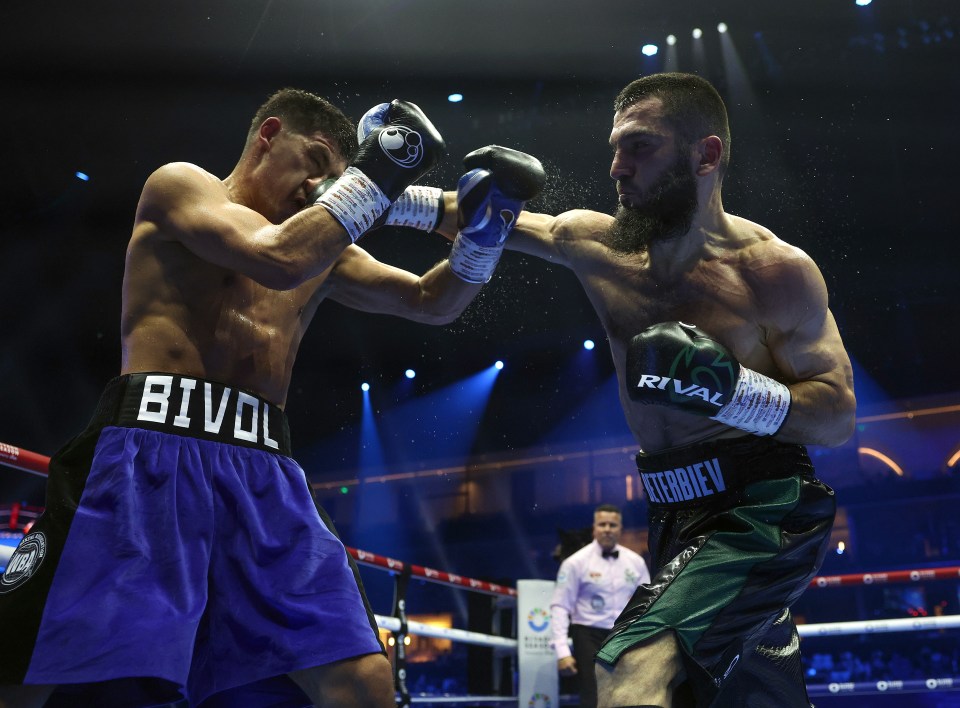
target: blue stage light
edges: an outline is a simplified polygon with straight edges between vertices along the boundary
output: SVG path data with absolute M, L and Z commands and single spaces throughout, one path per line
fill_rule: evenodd
M 370 387 L 370 386 L 367 382 L 363 382 L 361 385 L 361 390 L 365 392 L 369 391 Z
M 405 371 L 405 375 L 407 379 L 411 379 L 415 378 L 416 374 L 416 372 L 412 369 L 408 369 Z
M 462 94 L 458 93 L 453 93 L 448 96 L 448 101 L 452 103 L 457 103 L 461 102 L 464 98 Z
M 595 346 L 595 345 L 594 341 L 590 339 L 586 339 L 583 343 L 583 345 L 584 349 L 589 350 L 593 350 Z
M 502 370 L 504 366 L 504 364 L 501 360 L 497 360 L 494 365 L 494 367 L 498 370 Z
M 651 44 L 645 44 L 641 49 L 642 54 L 646 56 L 653 56 L 658 53 L 658 49 L 657 45 Z
M 863 7 L 871 4 L 872 0 L 855 0 L 856 4 L 857 5 Z
M 84 181 L 89 181 L 90 177 L 85 173 L 81 171 L 76 171 L 75 175 L 79 180 Z

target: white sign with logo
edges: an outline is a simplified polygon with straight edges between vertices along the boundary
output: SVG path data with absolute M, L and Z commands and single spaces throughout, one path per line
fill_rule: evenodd
M 556 657 L 551 645 L 552 638 L 550 616 L 550 604 L 555 582 L 543 580 L 521 580 L 517 582 L 518 597 L 517 610 L 518 632 L 518 668 L 519 672 L 518 703 L 519 708 L 559 708 L 559 683 Z

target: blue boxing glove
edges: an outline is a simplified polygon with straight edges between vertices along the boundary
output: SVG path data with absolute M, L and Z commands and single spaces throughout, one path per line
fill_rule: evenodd
M 460 278 L 471 283 L 485 283 L 490 279 L 502 252 L 507 238 L 526 202 L 539 194 L 545 181 L 545 173 L 538 159 L 528 154 L 498 146 L 487 146 L 465 156 L 464 163 L 469 171 L 459 179 L 457 192 L 458 212 L 458 234 L 454 240 L 449 260 L 451 268 Z
M 409 185 L 429 172 L 446 152 L 442 137 L 418 106 L 408 102 L 395 100 L 374 107 L 365 114 L 358 125 L 358 140 L 360 144 L 357 154 L 342 176 L 334 182 L 321 184 L 311 196 L 319 204 L 325 207 L 346 229 L 352 241 L 356 240 L 374 225 L 377 220 L 404 191 Z
M 653 325 L 631 339 L 628 344 L 626 362 L 627 391 L 631 399 L 642 403 L 661 405 L 710 418 L 757 435 L 773 435 L 780 429 L 789 412 L 792 397 L 786 385 L 741 365 L 729 350 L 697 327 L 680 322 L 666 322 Z

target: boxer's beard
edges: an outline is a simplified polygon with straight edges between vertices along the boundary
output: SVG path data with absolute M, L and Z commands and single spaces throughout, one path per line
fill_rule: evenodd
M 690 230 L 698 205 L 696 179 L 689 165 L 688 158 L 681 149 L 676 162 L 648 189 L 642 202 L 633 206 L 619 205 L 614 216 L 616 220 L 608 232 L 609 245 L 613 250 L 623 253 L 641 253 L 647 251 L 652 243 L 681 236 Z

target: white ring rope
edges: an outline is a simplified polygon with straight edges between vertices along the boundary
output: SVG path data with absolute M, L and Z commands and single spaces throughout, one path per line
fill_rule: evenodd
M 518 644 L 516 639 L 485 634 L 453 628 L 440 627 L 411 620 L 407 624 L 408 632 L 419 636 L 448 639 L 480 646 L 504 648 L 516 651 Z M 401 622 L 397 617 L 379 615 L 375 615 L 378 627 L 395 632 L 401 630 Z
M 856 634 L 870 634 L 894 632 L 907 632 L 944 629 L 954 629 L 960 627 L 960 614 L 943 616 L 889 619 L 883 620 L 841 622 L 797 625 L 798 632 L 801 637 L 818 636 L 836 636 Z

